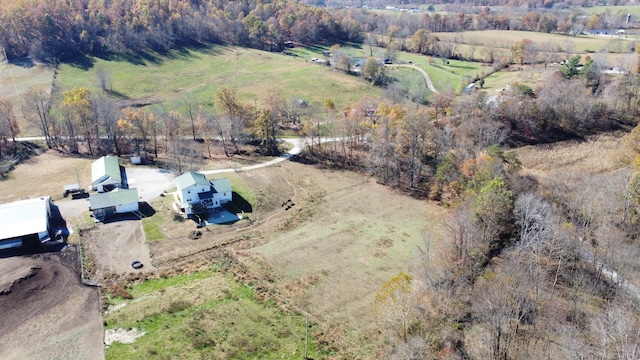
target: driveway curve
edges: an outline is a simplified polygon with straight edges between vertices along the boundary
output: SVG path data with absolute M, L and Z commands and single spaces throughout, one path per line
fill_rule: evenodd
M 434 86 L 429 76 L 425 70 L 419 67 L 414 64 L 409 65 L 407 64 L 388 64 L 384 66 L 395 67 L 399 67 L 410 68 L 416 70 L 422 74 L 426 82 L 428 88 L 434 93 L 439 93 L 435 87 Z

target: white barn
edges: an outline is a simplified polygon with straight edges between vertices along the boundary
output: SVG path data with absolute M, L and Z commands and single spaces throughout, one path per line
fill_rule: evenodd
M 195 172 L 188 172 L 176 178 L 177 192 L 177 201 L 187 217 L 194 214 L 204 213 L 211 209 L 219 208 L 224 204 L 231 201 L 232 191 L 228 178 L 209 181 L 203 174 Z
M 50 220 L 51 214 L 51 200 L 49 196 L 37 198 L 17 201 L 9 203 L 0 204 L 0 250 L 5 249 L 21 247 L 28 244 L 29 241 L 44 243 L 51 240 L 51 234 Z
M 118 214 L 134 212 L 139 212 L 139 202 L 138 191 L 135 189 L 115 189 L 114 191 L 102 193 L 93 194 L 89 196 L 90 205 L 89 209 L 93 214 L 95 219 L 101 219 Z
M 91 174 L 92 188 L 99 192 L 109 191 L 110 188 L 118 188 L 122 187 L 122 179 L 118 157 L 103 156 L 92 163 L 91 169 L 92 175 Z

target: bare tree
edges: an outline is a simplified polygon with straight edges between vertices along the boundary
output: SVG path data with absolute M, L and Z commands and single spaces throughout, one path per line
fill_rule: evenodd
M 49 117 L 49 109 L 50 105 L 49 98 L 49 94 L 41 87 L 32 87 L 27 92 L 23 98 L 22 109 L 23 107 L 23 112 L 29 121 L 37 125 L 40 130 L 42 135 L 45 139 L 46 145 L 50 150 L 52 147 L 52 141 L 51 130 L 53 126 L 52 121 Z

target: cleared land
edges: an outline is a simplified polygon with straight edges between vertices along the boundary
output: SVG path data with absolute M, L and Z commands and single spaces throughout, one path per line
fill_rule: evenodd
M 0 258 L 0 312 L 2 316 L 0 323 L 0 359 L 103 359 L 103 334 L 98 289 L 81 285 L 78 252 L 73 248 L 68 248 L 58 253 L 49 253 L 20 257 Z
M 0 181 L 0 203 L 41 196 L 50 196 L 55 199 L 61 199 L 64 192 L 64 185 L 77 183 L 86 188 L 91 184 L 91 163 L 94 159 L 85 158 L 61 153 L 54 151 L 47 151 L 22 163 L 9 173 L 6 179 Z
M 381 89 L 373 87 L 360 77 L 348 76 L 341 72 L 311 62 L 310 59 L 243 48 L 224 46 L 214 46 L 208 49 L 196 49 L 173 52 L 167 56 L 158 56 L 151 58 L 128 58 L 108 59 L 92 58 L 89 64 L 83 66 L 64 64 L 59 67 L 60 74 L 56 80 L 56 103 L 60 101 L 62 91 L 74 87 L 89 87 L 91 91 L 100 92 L 98 85 L 98 70 L 110 74 L 112 94 L 121 99 L 125 103 L 150 104 L 173 100 L 182 102 L 187 95 L 193 96 L 201 105 L 212 106 L 215 92 L 222 86 L 230 86 L 237 89 L 241 100 L 252 106 L 263 106 L 269 94 L 279 91 L 285 100 L 294 97 L 303 98 L 308 104 L 321 103 L 329 97 L 340 107 L 356 101 L 366 94 L 377 96 L 381 93 Z
M 16 115 L 19 127 L 22 130 L 20 136 L 33 136 L 40 135 L 36 127 L 25 120 L 21 110 L 21 102 L 24 101 L 23 96 L 31 87 L 40 87 L 48 91 L 51 87 L 53 83 L 55 74 L 53 68 L 46 66 L 35 66 L 29 63 L 8 64 L 4 61 L 0 63 L 0 98 L 6 99 L 10 100 L 13 106 L 13 110 Z

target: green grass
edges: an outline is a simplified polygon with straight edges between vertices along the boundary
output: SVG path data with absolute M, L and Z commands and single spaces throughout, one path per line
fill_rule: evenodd
M 612 14 L 621 14 L 626 16 L 626 14 L 632 14 L 632 16 L 640 16 L 640 5 L 622 5 L 618 6 L 610 5 L 605 6 L 601 6 L 583 7 L 579 9 L 586 14 L 594 14 L 592 13 L 600 14 L 604 14 L 609 11 Z
M 110 75 L 114 97 L 146 103 L 181 101 L 188 94 L 194 97 L 201 105 L 212 106 L 216 91 L 222 86 L 230 86 L 237 89 L 240 100 L 250 104 L 263 105 L 267 96 L 275 91 L 280 92 L 285 100 L 293 96 L 303 98 L 309 103 L 321 103 L 325 98 L 330 98 L 340 107 L 356 101 L 366 94 L 376 97 L 383 90 L 371 86 L 368 82 L 358 77 L 346 75 L 338 71 L 312 63 L 303 50 L 300 56 L 286 55 L 230 46 L 214 46 L 204 49 L 191 49 L 171 52 L 167 55 L 149 54 L 148 58 L 110 59 L 90 58 L 90 66 L 75 66 L 71 64 L 60 64 L 56 83 L 56 92 L 54 96 L 54 104 L 59 103 L 63 91 L 75 87 L 87 87 L 93 92 L 100 92 L 97 79 L 98 70 L 105 71 Z
M 160 359 L 169 358 L 192 359 L 279 359 L 300 358 L 304 356 L 305 320 L 302 316 L 283 312 L 274 303 L 257 301 L 251 288 L 237 283 L 231 279 L 212 270 L 206 270 L 191 274 L 146 281 L 129 289 L 134 299 L 121 301 L 127 305 L 118 310 L 107 314 L 104 319 L 107 329 L 137 329 L 146 333 L 132 344 L 114 343 L 105 350 L 106 359 Z M 311 338 L 309 357 L 318 356 Z
M 166 237 L 165 236 L 160 227 L 153 218 L 142 218 L 142 223 L 146 238 L 146 240 L 150 242 L 160 240 Z
M 240 197 L 238 198 L 234 197 L 232 203 L 226 205 L 226 207 L 233 212 L 240 212 L 240 210 L 244 211 L 243 216 L 252 218 L 255 213 L 257 202 L 256 197 L 254 193 L 237 173 L 229 173 L 210 176 L 209 179 L 214 180 L 212 179 L 226 178 L 228 179 L 234 192 Z M 252 211 L 247 211 L 246 204 L 250 205 Z M 227 225 L 218 225 L 223 227 Z

